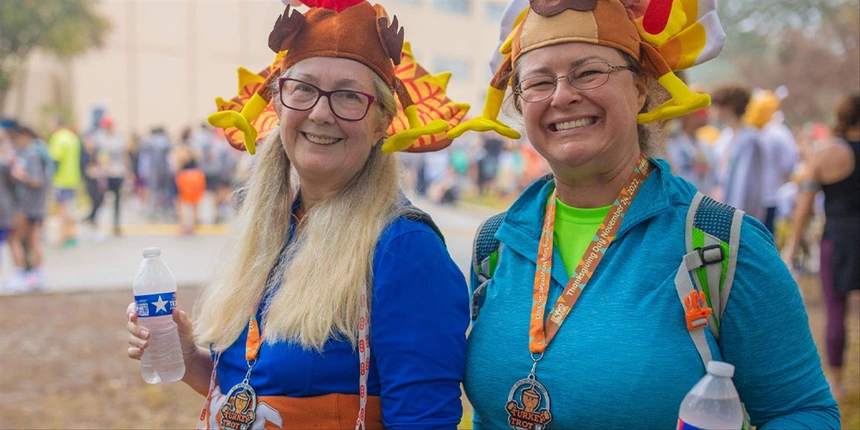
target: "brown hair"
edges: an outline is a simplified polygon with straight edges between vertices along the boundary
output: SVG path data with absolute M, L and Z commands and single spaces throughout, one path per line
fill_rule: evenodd
M 852 127 L 860 127 L 860 93 L 854 93 L 842 97 L 837 105 L 836 114 L 836 122 L 833 128 L 834 135 L 841 137 L 844 139 L 848 129 Z
M 715 89 L 711 95 L 712 103 L 717 106 L 729 108 L 740 119 L 744 114 L 751 97 L 751 91 L 742 85 L 728 85 Z

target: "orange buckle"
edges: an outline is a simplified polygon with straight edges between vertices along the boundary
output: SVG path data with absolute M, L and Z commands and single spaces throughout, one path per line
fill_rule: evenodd
M 692 331 L 707 326 L 708 322 L 708 316 L 713 312 L 712 308 L 708 307 L 705 302 L 705 297 L 694 290 L 684 300 L 686 311 L 685 316 L 688 330 Z

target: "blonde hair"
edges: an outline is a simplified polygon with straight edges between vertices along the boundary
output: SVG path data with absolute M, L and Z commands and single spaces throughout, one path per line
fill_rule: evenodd
M 383 230 L 393 219 L 394 210 L 400 199 L 397 158 L 382 152 L 380 142 L 373 148 L 362 170 L 334 196 L 313 206 L 306 215 L 301 228 L 287 247 L 282 262 L 278 259 L 290 232 L 291 209 L 297 194 L 291 182 L 291 166 L 276 128 L 265 140 L 260 158 L 249 182 L 248 191 L 213 281 L 204 287 L 196 307 L 195 324 L 198 342 L 221 352 L 236 341 L 248 323 L 249 316 L 257 307 L 266 293 L 272 296 L 263 318 L 264 334 L 267 342 L 292 341 L 307 349 L 321 350 L 329 338 L 348 340 L 355 346 L 357 342 L 361 295 L 367 291 L 370 300 L 373 256 L 377 240 Z M 396 103 L 391 89 L 374 73 L 373 84 L 379 103 L 380 125 L 390 124 L 396 112 Z

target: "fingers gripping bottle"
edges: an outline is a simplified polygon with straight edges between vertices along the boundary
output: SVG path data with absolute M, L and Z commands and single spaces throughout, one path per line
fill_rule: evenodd
M 677 429 L 682 430 L 717 429 L 741 429 L 744 422 L 743 410 L 738 393 L 731 379 L 735 369 L 733 365 L 724 362 L 710 361 L 707 365 L 707 373 L 692 389 L 686 396 L 681 404 Z
M 160 257 L 161 252 L 159 248 L 145 248 L 143 252 L 143 260 L 139 267 L 133 283 L 133 288 L 139 324 L 151 333 L 148 346 L 141 357 L 141 371 L 143 378 L 147 383 L 154 384 L 160 382 L 176 382 L 184 376 L 185 367 L 176 324 L 172 318 L 172 312 L 176 305 L 176 282 L 171 271 Z

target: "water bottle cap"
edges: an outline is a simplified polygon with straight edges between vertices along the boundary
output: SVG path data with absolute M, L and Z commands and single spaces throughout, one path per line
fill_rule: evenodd
M 151 257 L 160 256 L 161 253 L 160 248 L 156 247 L 151 247 L 147 248 L 143 248 L 143 256 L 146 257 Z
M 736 367 L 728 363 L 717 361 L 710 361 L 707 365 L 707 373 L 718 376 L 732 378 Z

